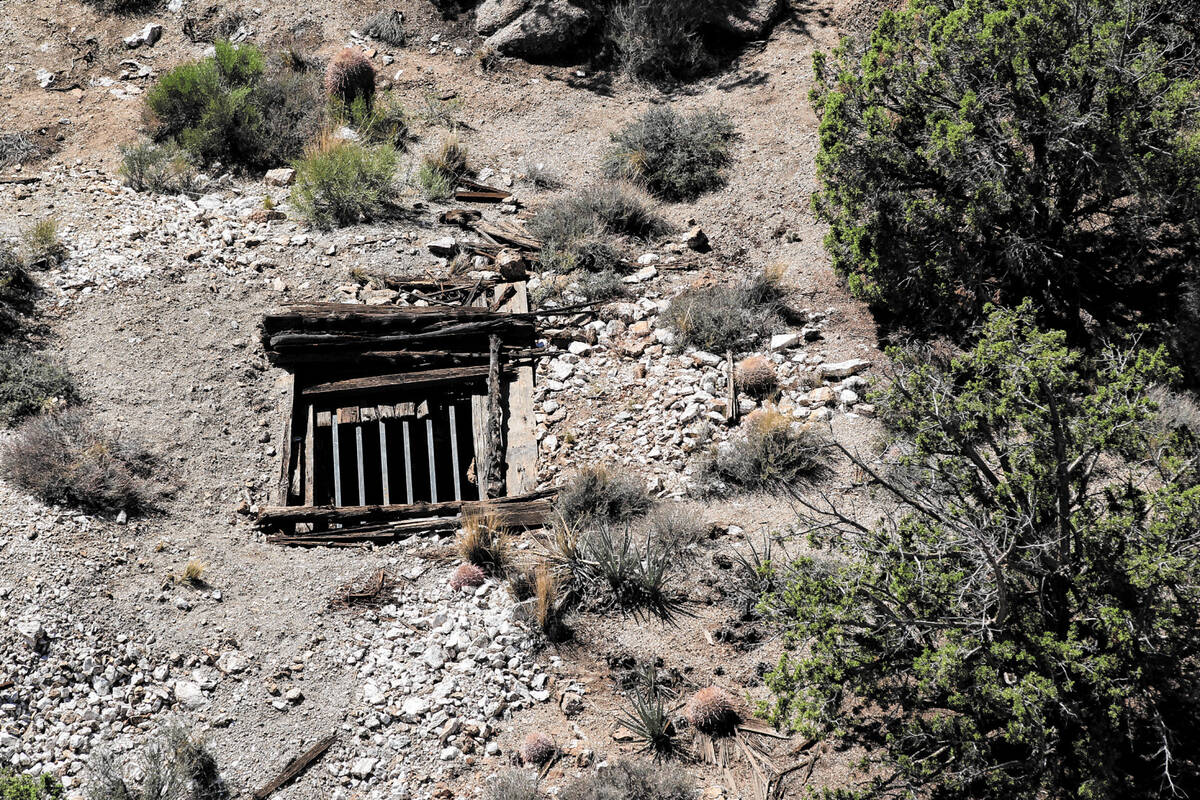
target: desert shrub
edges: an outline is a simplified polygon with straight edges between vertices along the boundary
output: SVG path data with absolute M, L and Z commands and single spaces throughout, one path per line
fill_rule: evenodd
M 746 419 L 742 435 L 714 449 L 701 459 L 697 473 L 697 482 L 703 491 L 714 494 L 721 494 L 733 488 L 749 491 L 780 492 L 824 474 L 826 467 L 824 456 L 828 447 L 826 440 L 812 428 L 778 412 L 759 410 Z
M 0 168 L 7 168 L 14 165 L 21 164 L 39 157 L 40 153 L 36 145 L 26 136 L 20 133 L 2 133 L 0 137 Z
M 736 284 L 718 284 L 708 287 L 688 289 L 672 300 L 663 315 L 664 320 L 676 335 L 678 344 L 715 352 L 735 351 L 758 344 L 782 323 L 778 312 L 783 292 L 775 276 L 765 273 Z
M 670 768 L 650 763 L 625 760 L 620 761 L 577 779 L 566 786 L 560 796 L 564 800 L 612 800 L 617 797 L 623 800 L 697 800 L 699 793 L 689 775 L 676 767 Z
M 399 149 L 406 149 L 410 136 L 410 126 L 408 114 L 401 102 L 395 95 L 390 92 L 369 105 L 362 97 L 348 105 L 336 100 L 330 102 L 331 112 L 335 120 L 351 127 L 367 142 L 387 144 Z
M 605 169 L 609 176 L 633 181 L 642 185 L 653 194 L 671 201 L 691 200 L 706 192 L 717 189 L 725 184 L 725 170 L 733 161 L 731 146 L 739 137 L 731 120 L 725 114 L 712 110 L 700 110 L 685 116 L 668 106 L 655 106 L 613 136 L 614 145 L 605 156 Z
M 296 179 L 292 200 L 298 211 L 322 229 L 358 223 L 361 219 L 374 219 L 384 213 L 394 192 L 395 151 L 387 145 L 367 147 L 351 142 L 337 142 L 320 148 L 295 163 Z
M 21 774 L 6 768 L 0 770 L 0 800 L 58 800 L 64 796 L 63 788 L 57 779 L 51 774 L 44 773 L 39 776 Z
M 492 777 L 486 784 L 484 793 L 486 800 L 536 800 L 539 796 L 538 781 L 536 777 L 527 773 L 515 769 Z
M 204 60 L 182 64 L 168 71 L 147 94 L 148 123 L 154 141 L 175 141 L 202 163 L 220 162 L 258 168 L 275 166 L 299 155 L 304 145 L 312 139 L 321 124 L 317 82 L 308 74 L 282 69 L 265 76 L 266 60 L 261 51 L 249 43 L 236 46 L 224 41 L 216 41 L 214 56 Z
M 669 78 L 687 79 L 713 67 L 714 61 L 700 32 L 706 16 L 702 11 L 717 4 L 710 0 L 622 0 L 609 11 L 606 38 L 613 50 L 618 69 L 631 78 L 654 81 Z
M 59 235 L 57 219 L 52 218 L 43 218 L 24 230 L 22 237 L 27 254 L 26 262 L 29 267 L 45 269 L 56 266 L 67 258 L 67 250 Z
M 459 115 L 463 107 L 463 102 L 461 98 L 453 97 L 444 100 L 435 93 L 430 92 L 425 94 L 424 99 L 425 107 L 420 117 L 429 125 L 445 127 L 453 131 L 460 126 Z
M 329 98 L 350 106 L 357 100 L 362 100 L 369 106 L 373 100 L 375 89 L 375 69 L 362 52 L 355 48 L 347 47 L 337 53 L 327 66 L 325 77 L 325 89 Z
M 671 228 L 657 210 L 641 193 L 626 185 L 610 183 L 589 188 L 545 208 L 530 223 L 529 230 L 543 242 L 542 261 L 557 271 L 566 272 L 576 269 L 599 271 L 613 268 L 619 264 L 619 255 L 605 240 L 610 236 L 628 236 L 644 239 L 666 233 Z
M 136 191 L 143 191 L 159 194 L 195 194 L 200 188 L 198 175 L 192 156 L 172 140 L 161 143 L 141 142 L 132 146 L 118 148 L 123 161 L 119 171 L 128 186 Z
M 577 278 L 577 286 L 578 292 L 586 302 L 595 302 L 613 299 L 624 295 L 626 290 L 619 274 L 611 268 L 607 268 L 600 271 L 581 270 Z
M 30 276 L 20 255 L 13 247 L 4 242 L 0 242 L 0 335 L 10 334 L 19 328 L 25 316 L 33 311 L 35 299 L 39 291 L 37 285 Z
M 541 162 L 537 162 L 527 167 L 524 177 L 528 183 L 538 189 L 545 190 L 561 189 L 565 182 L 556 170 Z
M 451 197 L 459 179 L 471 173 L 467 151 L 456 135 L 451 134 L 444 137 L 438 148 L 424 156 L 417 173 L 416 180 L 424 195 L 430 200 L 443 200 Z
M 457 535 L 456 546 L 460 556 L 466 561 L 494 575 L 502 574 L 508 561 L 508 544 L 501 520 L 497 514 L 468 514 L 463 517 L 462 527 Z
M 570 527 L 596 522 L 603 523 L 625 523 L 650 511 L 651 501 L 643 484 L 636 478 L 626 473 L 616 471 L 603 466 L 594 466 L 581 469 L 561 488 L 554 504 L 555 513 Z
M 151 510 L 163 493 L 163 488 L 154 478 L 157 462 L 140 444 L 131 440 L 110 436 L 79 411 L 68 410 L 35 416 L 24 422 L 0 454 L 0 470 L 13 483 L 48 504 L 57 504 L 81 509 L 86 512 L 115 512 L 123 510 L 132 513 Z
M 66 370 L 48 360 L 40 353 L 12 345 L 0 346 L 0 425 L 10 426 L 26 418 L 48 410 L 55 406 L 76 401 L 78 397 L 72 377 Z
M 228 800 L 231 795 L 221 776 L 215 759 L 202 742 L 191 736 L 179 723 L 167 726 L 143 748 L 139 761 L 140 783 L 132 784 L 125 779 L 119 766 L 109 752 L 100 751 L 90 761 L 86 795 L 89 800 Z
M 365 35 L 378 41 L 397 47 L 401 47 L 406 43 L 407 35 L 404 26 L 402 13 L 394 9 L 379 12 L 363 22 L 362 31 Z
M 672 504 L 656 506 L 647 516 L 645 524 L 652 538 L 663 543 L 665 547 L 678 552 L 704 538 L 705 529 L 697 509 L 687 507 L 672 503 Z

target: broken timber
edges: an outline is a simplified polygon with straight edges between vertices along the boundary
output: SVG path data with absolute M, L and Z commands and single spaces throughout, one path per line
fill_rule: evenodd
M 318 742 L 305 752 L 290 761 L 277 777 L 254 792 L 252 796 L 254 800 L 263 800 L 271 794 L 296 777 L 325 752 L 336 741 L 336 735 L 331 734 Z

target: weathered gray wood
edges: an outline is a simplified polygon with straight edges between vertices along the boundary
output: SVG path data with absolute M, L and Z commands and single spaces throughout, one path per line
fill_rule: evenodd
M 487 377 L 488 365 L 478 365 L 363 377 L 325 382 L 308 386 L 302 390 L 302 396 L 309 398 L 326 398 L 339 395 L 407 389 L 418 389 L 442 385 L 466 382 L 474 380 L 481 381 Z
M 366 505 L 366 478 L 364 464 L 364 454 L 363 431 L 361 423 L 355 425 L 356 454 L 357 458 L 357 480 L 359 505 Z
M 548 502 L 556 493 L 554 489 L 544 489 L 523 495 L 511 496 L 483 501 L 453 501 L 437 503 L 421 503 L 402 505 L 354 507 L 312 506 L 273 506 L 262 509 L 257 518 L 257 524 L 265 529 L 301 523 L 319 523 L 350 524 L 375 521 L 380 522 L 465 513 L 485 513 L 492 510 L 519 509 L 524 504 L 536 501 Z
M 317 742 L 309 750 L 290 761 L 277 777 L 254 792 L 252 796 L 253 800 L 264 800 L 271 794 L 296 777 L 325 752 L 336 741 L 336 734 L 332 734 Z
M 384 414 L 384 407 L 380 407 L 378 421 L 381 462 L 382 500 L 384 505 L 390 505 L 390 481 L 388 460 L 386 423 L 387 419 Z
M 458 432 L 456 416 L 456 409 L 454 403 L 449 403 L 448 410 L 453 477 L 454 497 L 455 501 L 461 501 L 462 497 L 461 482 L 459 472 Z
M 431 502 L 438 503 L 436 467 L 433 425 L 433 419 L 431 415 L 425 417 L 426 425 L 426 431 L 428 458 L 429 477 L 431 497 Z
M 334 488 L 334 506 L 342 506 L 342 487 L 340 465 L 340 449 L 339 432 L 340 424 L 335 413 L 331 426 L 332 434 L 332 453 Z
M 278 487 L 280 505 L 287 505 L 290 501 L 292 484 L 295 465 L 294 465 L 292 440 L 295 435 L 296 423 L 295 387 L 294 376 L 289 374 L 286 378 L 285 392 L 287 398 L 285 403 L 286 413 L 281 436 L 281 469 Z
M 404 455 L 404 462 L 406 489 L 406 502 L 411 505 L 414 500 L 412 473 L 411 440 L 410 433 L 409 422 L 407 415 L 402 421 L 402 432 Z
M 315 502 L 315 411 L 310 403 L 307 407 L 306 422 L 306 430 L 304 444 L 304 481 L 303 502 L 308 506 Z
M 504 438 L 504 453 L 507 466 L 504 482 L 506 493 L 519 495 L 533 491 L 537 484 L 537 467 L 538 445 L 536 435 L 536 417 L 533 403 L 534 373 L 531 366 L 521 366 L 516 368 L 515 380 L 509 381 L 507 387 L 507 417 Z M 514 314 L 524 314 L 529 311 L 527 290 L 524 281 L 510 284 L 514 289 L 512 297 L 502 306 L 502 310 Z M 497 286 L 497 294 L 502 290 Z
M 487 411 L 485 423 L 486 438 L 482 480 L 487 489 L 487 497 L 499 497 L 505 494 L 502 472 L 505 447 L 503 424 L 503 416 L 504 410 L 501 404 L 501 374 L 499 368 L 499 336 L 492 336 L 489 347 L 489 366 L 487 404 Z

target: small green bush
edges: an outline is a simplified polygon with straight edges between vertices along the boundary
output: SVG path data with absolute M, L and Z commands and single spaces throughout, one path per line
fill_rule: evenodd
M 354 129 L 366 142 L 389 145 L 399 150 L 406 149 L 411 135 L 409 115 L 399 99 L 390 92 L 370 103 L 363 98 L 358 98 L 349 105 L 337 100 L 330 101 L 331 116 L 338 122 Z
M 733 161 L 731 147 L 740 137 L 728 116 L 714 110 L 701 110 L 685 116 L 666 106 L 656 106 L 613 136 L 614 145 L 605 156 L 605 171 L 611 177 L 627 179 L 642 185 L 654 195 L 672 201 L 691 200 L 706 192 L 721 188 L 725 183 L 725 170 Z
M 63 368 L 49 361 L 41 354 L 18 346 L 7 345 L 0 348 L 0 425 L 10 426 L 28 417 L 47 411 L 54 406 L 77 401 L 78 395 L 71 375 Z
M 454 184 L 451 178 L 440 172 L 433 166 L 427 162 L 421 164 L 417 171 L 415 180 L 425 198 L 434 201 L 442 201 L 450 198 L 454 191 Z
M 47 774 L 36 776 L 20 774 L 9 769 L 0 769 L 0 800 L 58 800 L 64 796 L 64 790 L 59 782 L 53 775 Z
M 568 785 L 560 795 L 561 800 L 665 800 L 697 800 L 700 793 L 685 770 L 649 763 L 621 760 L 609 766 L 577 779 Z
M 367 36 L 378 41 L 397 47 L 403 46 L 407 40 L 407 36 L 404 26 L 402 13 L 396 10 L 386 10 L 378 13 L 365 20 L 362 25 L 362 32 Z
M 779 312 L 783 292 L 774 276 L 763 274 L 734 285 L 723 284 L 686 290 L 671 301 L 663 315 L 664 320 L 676 335 L 678 344 L 718 353 L 754 346 L 782 324 Z
M 780 493 L 825 474 L 827 470 L 825 455 L 829 444 L 815 429 L 801 425 L 785 415 L 771 411 L 758 411 L 748 418 L 742 436 L 712 450 L 701 459 L 697 473 L 697 484 L 704 493 L 716 495 L 727 494 L 731 489 Z
M 163 143 L 142 142 L 132 146 L 118 148 L 123 160 L 119 171 L 128 186 L 136 191 L 158 194 L 196 194 L 201 187 L 193 158 L 189 153 L 173 141 L 167 141 Z
M 614 270 L 610 268 L 597 272 L 582 270 L 578 275 L 577 284 L 578 292 L 583 298 L 585 302 L 600 302 L 624 296 L 626 292 L 626 288 L 619 274 Z
M 446 200 L 452 195 L 459 179 L 471 174 L 468 153 L 456 135 L 450 134 L 444 137 L 437 150 L 425 155 L 422 160 L 416 176 L 417 183 L 426 197 L 432 200 Z
M 594 523 L 614 524 L 627 522 L 648 512 L 651 506 L 651 500 L 641 482 L 631 475 L 602 466 L 581 468 L 560 490 L 554 505 L 557 515 L 570 527 Z
M 67 258 L 67 250 L 59 235 L 57 219 L 46 218 L 38 221 L 24 231 L 22 237 L 27 253 L 28 267 L 46 269 L 59 265 Z
M 305 145 L 313 139 L 321 123 L 320 83 L 318 76 L 284 70 L 265 76 L 266 60 L 261 51 L 249 44 L 236 46 L 224 41 L 215 42 L 215 53 L 210 59 L 182 64 L 168 71 L 147 94 L 146 104 L 152 137 L 156 141 L 174 140 L 202 163 L 219 162 L 256 168 L 275 166 L 299 155 Z
M 297 209 L 318 227 L 326 229 L 376 218 L 383 214 L 394 194 L 394 174 L 397 163 L 395 151 L 387 145 L 367 147 L 351 142 L 339 142 L 316 152 L 295 163 L 296 179 L 292 200 Z
M 134 514 L 152 509 L 165 490 L 154 479 L 157 462 L 146 450 L 133 441 L 111 437 L 76 409 L 34 416 L 23 423 L 0 454 L 0 470 L 12 483 L 48 504 L 57 504 L 79 509 L 89 513 L 126 511 Z

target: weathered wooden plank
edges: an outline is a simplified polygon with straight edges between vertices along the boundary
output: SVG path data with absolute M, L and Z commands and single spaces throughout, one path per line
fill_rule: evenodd
M 407 389 L 418 389 L 441 385 L 471 381 L 481 381 L 487 378 L 488 370 L 487 365 L 454 367 L 414 372 L 388 374 L 331 381 L 306 386 L 301 393 L 306 398 L 325 398 L 344 394 Z
M 431 502 L 437 503 L 438 499 L 436 465 L 435 453 L 433 419 L 432 415 L 425 416 L 426 428 L 426 435 L 428 458 L 429 484 L 430 484 Z
M 486 433 L 482 476 L 481 480 L 486 487 L 488 497 L 499 497 L 505 495 L 505 487 L 503 479 L 503 464 L 506 440 L 503 424 L 504 409 L 501 403 L 501 373 L 499 367 L 499 336 L 493 336 L 490 343 L 490 352 L 485 429 Z
M 507 391 L 507 428 L 505 432 L 505 455 L 507 466 L 505 481 L 506 491 L 510 494 L 519 495 L 533 491 L 537 484 L 537 464 L 538 446 L 536 436 L 536 417 L 533 403 L 534 377 L 533 369 L 528 366 L 516 367 L 516 379 L 508 382 Z M 511 283 L 515 290 L 513 296 L 503 307 L 506 311 L 519 314 L 529 312 L 528 297 L 525 282 Z
M 331 734 L 315 744 L 308 750 L 290 761 L 276 778 L 264 785 L 253 793 L 253 800 L 264 800 L 271 794 L 296 777 L 325 752 L 336 741 L 336 734 Z
M 359 505 L 366 505 L 366 477 L 364 463 L 364 455 L 363 424 L 355 424 L 357 479 Z
M 388 460 L 387 421 L 382 412 L 385 407 L 380 407 L 378 426 L 379 443 L 380 447 L 382 501 L 384 505 L 390 505 L 390 480 Z
M 462 500 L 461 480 L 459 472 L 460 465 L 459 460 L 458 437 L 458 430 L 455 405 L 452 401 L 448 406 L 448 412 L 453 480 L 454 498 L 457 502 Z
M 412 473 L 411 440 L 408 414 L 402 421 L 402 432 L 404 456 L 404 465 L 406 489 L 406 502 L 411 505 L 414 500 Z
M 339 422 L 343 424 L 357 424 L 360 419 L 360 414 L 358 406 L 354 405 L 336 409 L 337 417 Z
M 296 430 L 295 380 L 293 375 L 289 374 L 285 377 L 286 413 L 281 438 L 281 471 L 278 487 L 279 501 L 280 505 L 286 505 L 290 502 L 292 479 L 294 469 L 293 448 L 292 443 Z
M 258 526 L 266 528 L 289 524 L 319 522 L 345 524 L 368 522 L 378 522 L 478 512 L 485 512 L 537 501 L 548 502 L 557 492 L 552 489 L 544 489 L 521 495 L 510 496 L 483 501 L 451 501 L 439 503 L 418 503 L 405 505 L 352 507 L 316 506 L 273 506 L 262 509 L 257 518 Z
M 332 411 L 318 411 L 316 414 L 316 427 L 329 427 L 332 423 Z
M 315 501 L 315 412 L 313 407 L 310 403 L 307 407 L 306 422 L 306 430 L 304 444 L 304 482 L 303 501 L 305 505 L 312 505 Z

